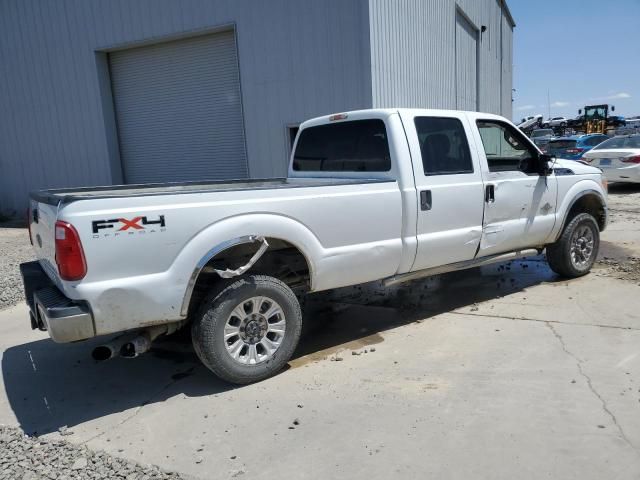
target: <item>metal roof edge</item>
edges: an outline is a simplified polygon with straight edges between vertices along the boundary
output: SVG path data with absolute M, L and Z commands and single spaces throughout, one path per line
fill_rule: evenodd
M 501 4 L 502 4 L 503 10 L 511 24 L 512 28 L 516 26 L 516 24 L 511 13 L 508 5 L 506 0 L 500 0 Z

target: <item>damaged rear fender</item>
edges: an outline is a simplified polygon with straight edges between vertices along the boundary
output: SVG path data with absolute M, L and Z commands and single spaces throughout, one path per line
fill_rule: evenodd
M 182 278 L 185 283 L 184 294 L 181 307 L 181 315 L 186 316 L 194 287 L 202 270 L 209 261 L 229 248 L 246 243 L 255 243 L 256 251 L 248 263 L 235 270 L 215 270 L 222 278 L 229 278 L 242 274 L 250 270 L 253 265 L 268 248 L 267 238 L 273 238 L 285 241 L 297 248 L 306 259 L 309 270 L 311 289 L 313 289 L 317 269 L 315 261 L 324 255 L 324 250 L 319 240 L 305 225 L 286 216 L 275 214 L 252 214 L 237 216 L 225 219 L 208 226 L 187 243 L 174 262 L 175 269 L 180 272 L 176 278 Z

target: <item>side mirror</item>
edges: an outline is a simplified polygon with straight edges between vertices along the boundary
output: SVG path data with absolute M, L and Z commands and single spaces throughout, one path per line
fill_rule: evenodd
M 613 104 L 611 107 L 611 111 L 615 111 L 615 107 Z
M 541 154 L 538 156 L 537 167 L 537 173 L 541 176 L 548 176 L 553 172 L 549 165 L 549 163 L 554 158 L 547 154 Z
M 579 115 L 582 115 L 582 109 L 579 109 L 578 112 Z

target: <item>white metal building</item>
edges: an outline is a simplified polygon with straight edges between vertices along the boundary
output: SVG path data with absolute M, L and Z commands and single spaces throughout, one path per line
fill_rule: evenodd
M 376 107 L 420 107 L 480 110 L 511 116 L 512 38 L 514 23 L 504 0 L 134 0 L 0 0 L 0 213 L 20 213 L 25 207 L 29 189 L 86 185 L 281 176 L 286 172 L 287 157 L 296 126 L 307 118 L 339 111 Z

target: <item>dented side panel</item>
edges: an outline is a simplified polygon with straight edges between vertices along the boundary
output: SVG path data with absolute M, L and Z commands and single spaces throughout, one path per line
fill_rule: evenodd
M 546 239 L 553 228 L 556 221 L 557 195 L 557 181 L 555 176 L 548 176 L 528 175 L 521 172 L 495 172 L 485 174 L 487 185 L 492 185 L 494 190 L 494 201 L 485 203 L 482 238 L 478 256 L 483 256 L 515 249 L 543 245 Z
M 219 192 L 149 197 L 104 199 L 88 202 L 76 201 L 63 209 L 60 215 L 76 227 L 81 236 L 89 268 L 87 276 L 81 282 L 64 284 L 64 293 L 69 298 L 86 300 L 91 304 L 98 335 L 126 330 L 143 325 L 184 319 L 183 301 L 194 269 L 212 248 L 230 240 L 247 236 L 258 236 L 285 240 L 298 248 L 310 264 L 312 289 L 317 290 L 370 281 L 397 273 L 403 250 L 400 234 L 402 227 L 401 192 L 396 182 L 370 183 L 358 184 L 242 192 Z M 143 221 L 134 222 L 139 217 L 156 220 L 161 214 L 164 219 L 165 227 L 127 228 L 130 223 L 143 227 Z M 112 228 L 93 230 L 95 220 L 118 219 Z

